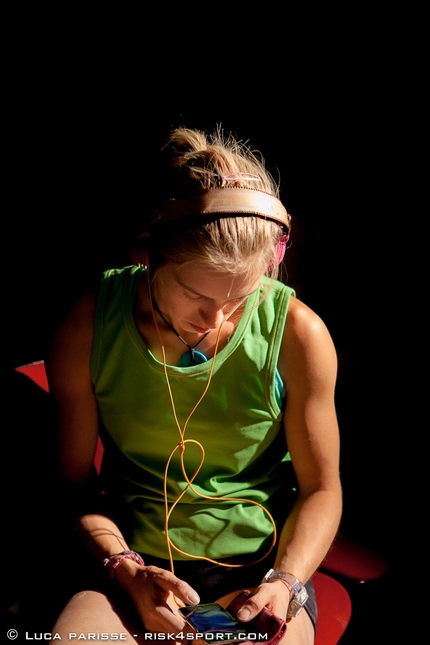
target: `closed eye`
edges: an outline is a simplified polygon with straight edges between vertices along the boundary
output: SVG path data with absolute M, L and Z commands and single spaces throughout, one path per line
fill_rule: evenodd
M 183 294 L 187 299 L 195 301 L 200 300 L 201 300 L 205 297 L 203 296 L 195 295 L 191 295 L 191 294 L 185 291 L 183 291 Z

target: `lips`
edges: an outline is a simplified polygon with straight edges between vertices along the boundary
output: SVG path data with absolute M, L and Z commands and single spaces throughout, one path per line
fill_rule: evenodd
M 200 327 L 191 323 L 189 323 L 190 325 L 197 333 L 204 334 L 208 333 L 211 330 L 209 329 Z

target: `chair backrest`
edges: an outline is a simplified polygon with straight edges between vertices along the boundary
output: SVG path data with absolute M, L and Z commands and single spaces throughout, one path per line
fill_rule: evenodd
M 389 563 L 384 557 L 367 547 L 339 533 L 338 533 L 332 547 L 321 564 L 320 568 L 324 571 L 340 575 L 360 582 L 364 582 L 377 579 L 388 569 Z
M 32 380 L 40 387 L 47 392 L 49 392 L 49 387 L 44 361 L 39 361 L 20 366 L 15 368 L 15 371 L 22 373 L 29 377 Z
M 40 387 L 47 392 L 49 392 L 49 385 L 46 373 L 45 365 L 44 361 L 39 361 L 20 366 L 15 368 L 16 371 L 25 375 Z M 103 453 L 103 446 L 99 437 L 94 460 L 94 465 L 97 472 L 100 473 L 101 464 Z

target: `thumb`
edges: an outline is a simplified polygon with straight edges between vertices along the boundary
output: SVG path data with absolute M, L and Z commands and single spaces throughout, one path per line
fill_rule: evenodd
M 260 612 L 270 599 L 271 594 L 265 593 L 265 591 L 261 586 L 255 594 L 249 597 L 242 607 L 238 610 L 237 615 L 238 619 L 243 622 L 247 622 L 251 620 Z

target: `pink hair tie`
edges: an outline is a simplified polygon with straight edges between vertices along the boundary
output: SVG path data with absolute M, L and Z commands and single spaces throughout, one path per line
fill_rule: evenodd
M 121 563 L 127 559 L 131 559 L 138 564 L 143 567 L 144 566 L 144 562 L 140 555 L 136 551 L 127 550 L 120 553 L 111 556 L 103 560 L 103 567 L 107 566 L 112 560 L 116 560 L 110 570 L 110 576 L 113 580 L 115 570 Z
M 252 181 L 261 181 L 261 179 L 258 175 L 250 173 L 244 172 L 238 172 L 236 173 L 232 173 L 221 176 L 222 183 L 230 181 L 239 181 L 243 180 Z

